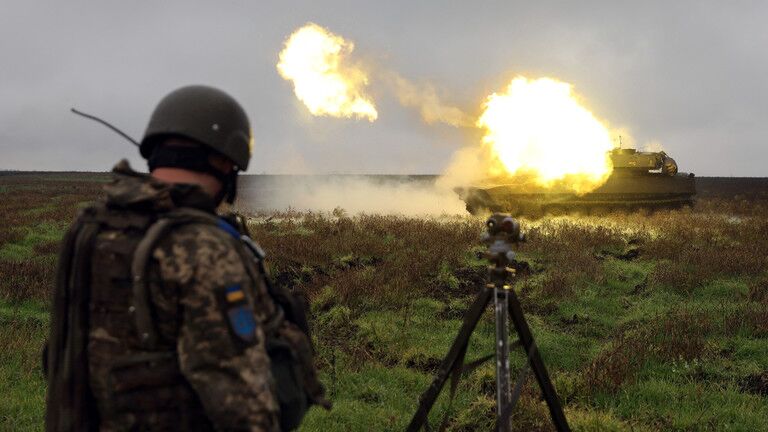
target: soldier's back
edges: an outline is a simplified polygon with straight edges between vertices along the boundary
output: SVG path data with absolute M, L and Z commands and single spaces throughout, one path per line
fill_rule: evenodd
M 99 226 L 90 257 L 90 290 L 88 348 L 89 379 L 103 430 L 213 430 L 209 418 L 215 418 L 218 427 L 242 428 L 245 424 L 252 430 L 272 430 L 276 425 L 277 408 L 262 328 L 258 323 L 267 321 L 274 313 L 274 305 L 256 276 L 258 271 L 239 251 L 240 243 L 218 224 L 216 216 L 205 208 L 169 206 L 161 186 L 147 186 L 148 179 L 122 179 L 122 184 L 113 188 L 106 203 L 87 208 L 82 218 L 95 220 Z

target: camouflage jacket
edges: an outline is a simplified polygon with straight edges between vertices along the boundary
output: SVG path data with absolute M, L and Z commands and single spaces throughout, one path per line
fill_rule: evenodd
M 99 413 L 99 430 L 233 430 L 266 431 L 279 430 L 279 409 L 265 345 L 264 325 L 272 320 L 277 311 L 262 278 L 253 279 L 259 269 L 237 252 L 238 242 L 223 230 L 211 224 L 189 223 L 173 228 L 151 252 L 148 270 L 149 302 L 157 332 L 157 345 L 151 350 L 142 345 L 132 317 L 130 273 L 125 273 L 136 242 L 143 234 L 142 227 L 159 214 L 181 208 L 192 208 L 214 214 L 214 203 L 199 187 L 190 185 L 171 185 L 133 171 L 124 160 L 114 168 L 115 179 L 106 189 L 106 203 L 95 212 L 104 212 L 107 227 L 97 234 L 93 251 L 88 348 L 89 380 Z

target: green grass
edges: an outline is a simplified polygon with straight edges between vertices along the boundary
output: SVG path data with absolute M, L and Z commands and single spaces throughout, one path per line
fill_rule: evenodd
M 3 330 L 0 334 L 0 372 L 0 430 L 29 431 L 40 430 L 44 413 L 44 405 L 45 385 L 41 369 L 41 351 L 44 341 L 47 336 L 48 316 L 45 307 L 37 302 L 31 302 L 15 305 L 0 302 L 0 326 Z
M 339 430 L 358 431 L 383 430 L 403 430 L 409 420 L 407 414 L 414 400 L 404 396 L 416 396 L 429 382 L 426 376 L 403 366 L 387 367 L 376 365 L 369 365 L 343 374 L 336 382 L 334 390 L 334 407 L 332 411 L 325 411 L 318 409 L 311 410 L 301 430 Z M 325 381 L 330 381 L 326 374 Z M 345 364 L 338 367 L 344 368 Z
M 36 219 L 45 214 L 56 210 L 58 206 L 59 199 L 53 199 L 48 203 L 38 207 L 30 208 L 21 212 L 22 215 L 31 219 Z
M 65 228 L 60 224 L 48 222 L 41 222 L 35 225 L 18 228 L 25 232 L 22 239 L 16 242 L 6 243 L 0 247 L 0 260 L 11 260 L 16 261 L 27 260 L 35 257 L 35 247 L 41 245 L 48 243 L 57 242 L 64 236 Z
M 538 320 L 529 319 L 532 331 L 542 354 L 542 358 L 549 367 L 564 371 L 577 371 L 586 363 L 593 358 L 599 345 L 595 338 L 585 336 L 568 332 L 564 332 L 560 329 L 548 328 L 540 324 Z
M 750 431 L 765 430 L 768 411 L 764 397 L 743 394 L 733 387 L 713 385 L 696 382 L 675 382 L 667 380 L 651 379 L 626 387 L 616 396 L 595 398 L 597 405 L 614 410 L 621 417 L 664 430 L 686 431 L 693 430 L 727 430 Z

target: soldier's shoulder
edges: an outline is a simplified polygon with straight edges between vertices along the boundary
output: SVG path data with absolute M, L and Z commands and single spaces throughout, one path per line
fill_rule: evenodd
M 76 214 L 76 220 L 95 216 L 100 215 L 108 210 L 106 204 L 103 200 L 95 200 L 83 203 L 79 208 Z
M 237 248 L 237 241 L 225 231 L 215 225 L 203 223 L 189 223 L 174 228 L 169 232 L 154 251 L 154 257 L 159 264 L 162 277 L 167 280 L 174 280 L 183 284 L 194 280 L 201 290 L 213 289 L 215 284 L 227 284 L 238 283 L 248 276 L 246 266 Z
M 230 250 L 237 246 L 232 235 L 222 229 L 218 226 L 211 223 L 197 222 L 191 222 L 176 226 L 171 228 L 161 243 L 161 245 L 176 247 L 217 250 Z
M 70 225 L 70 230 L 74 229 L 86 222 L 95 222 L 110 225 L 111 219 L 119 218 L 122 215 L 114 211 L 110 211 L 105 202 L 103 201 L 93 201 L 84 203 L 78 210 Z

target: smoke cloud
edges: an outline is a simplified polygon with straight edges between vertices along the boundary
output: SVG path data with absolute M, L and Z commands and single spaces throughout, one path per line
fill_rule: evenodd
M 394 90 L 400 103 L 405 107 L 414 108 L 418 110 L 424 122 L 431 125 L 437 123 L 442 123 L 457 127 L 470 127 L 474 126 L 474 119 L 458 107 L 447 104 L 442 101 L 435 87 L 429 83 L 418 85 L 393 72 L 387 77 L 387 81 Z
M 652 152 L 659 152 L 663 151 L 663 147 L 661 143 L 658 141 L 654 140 L 646 143 L 643 147 L 643 151 Z

